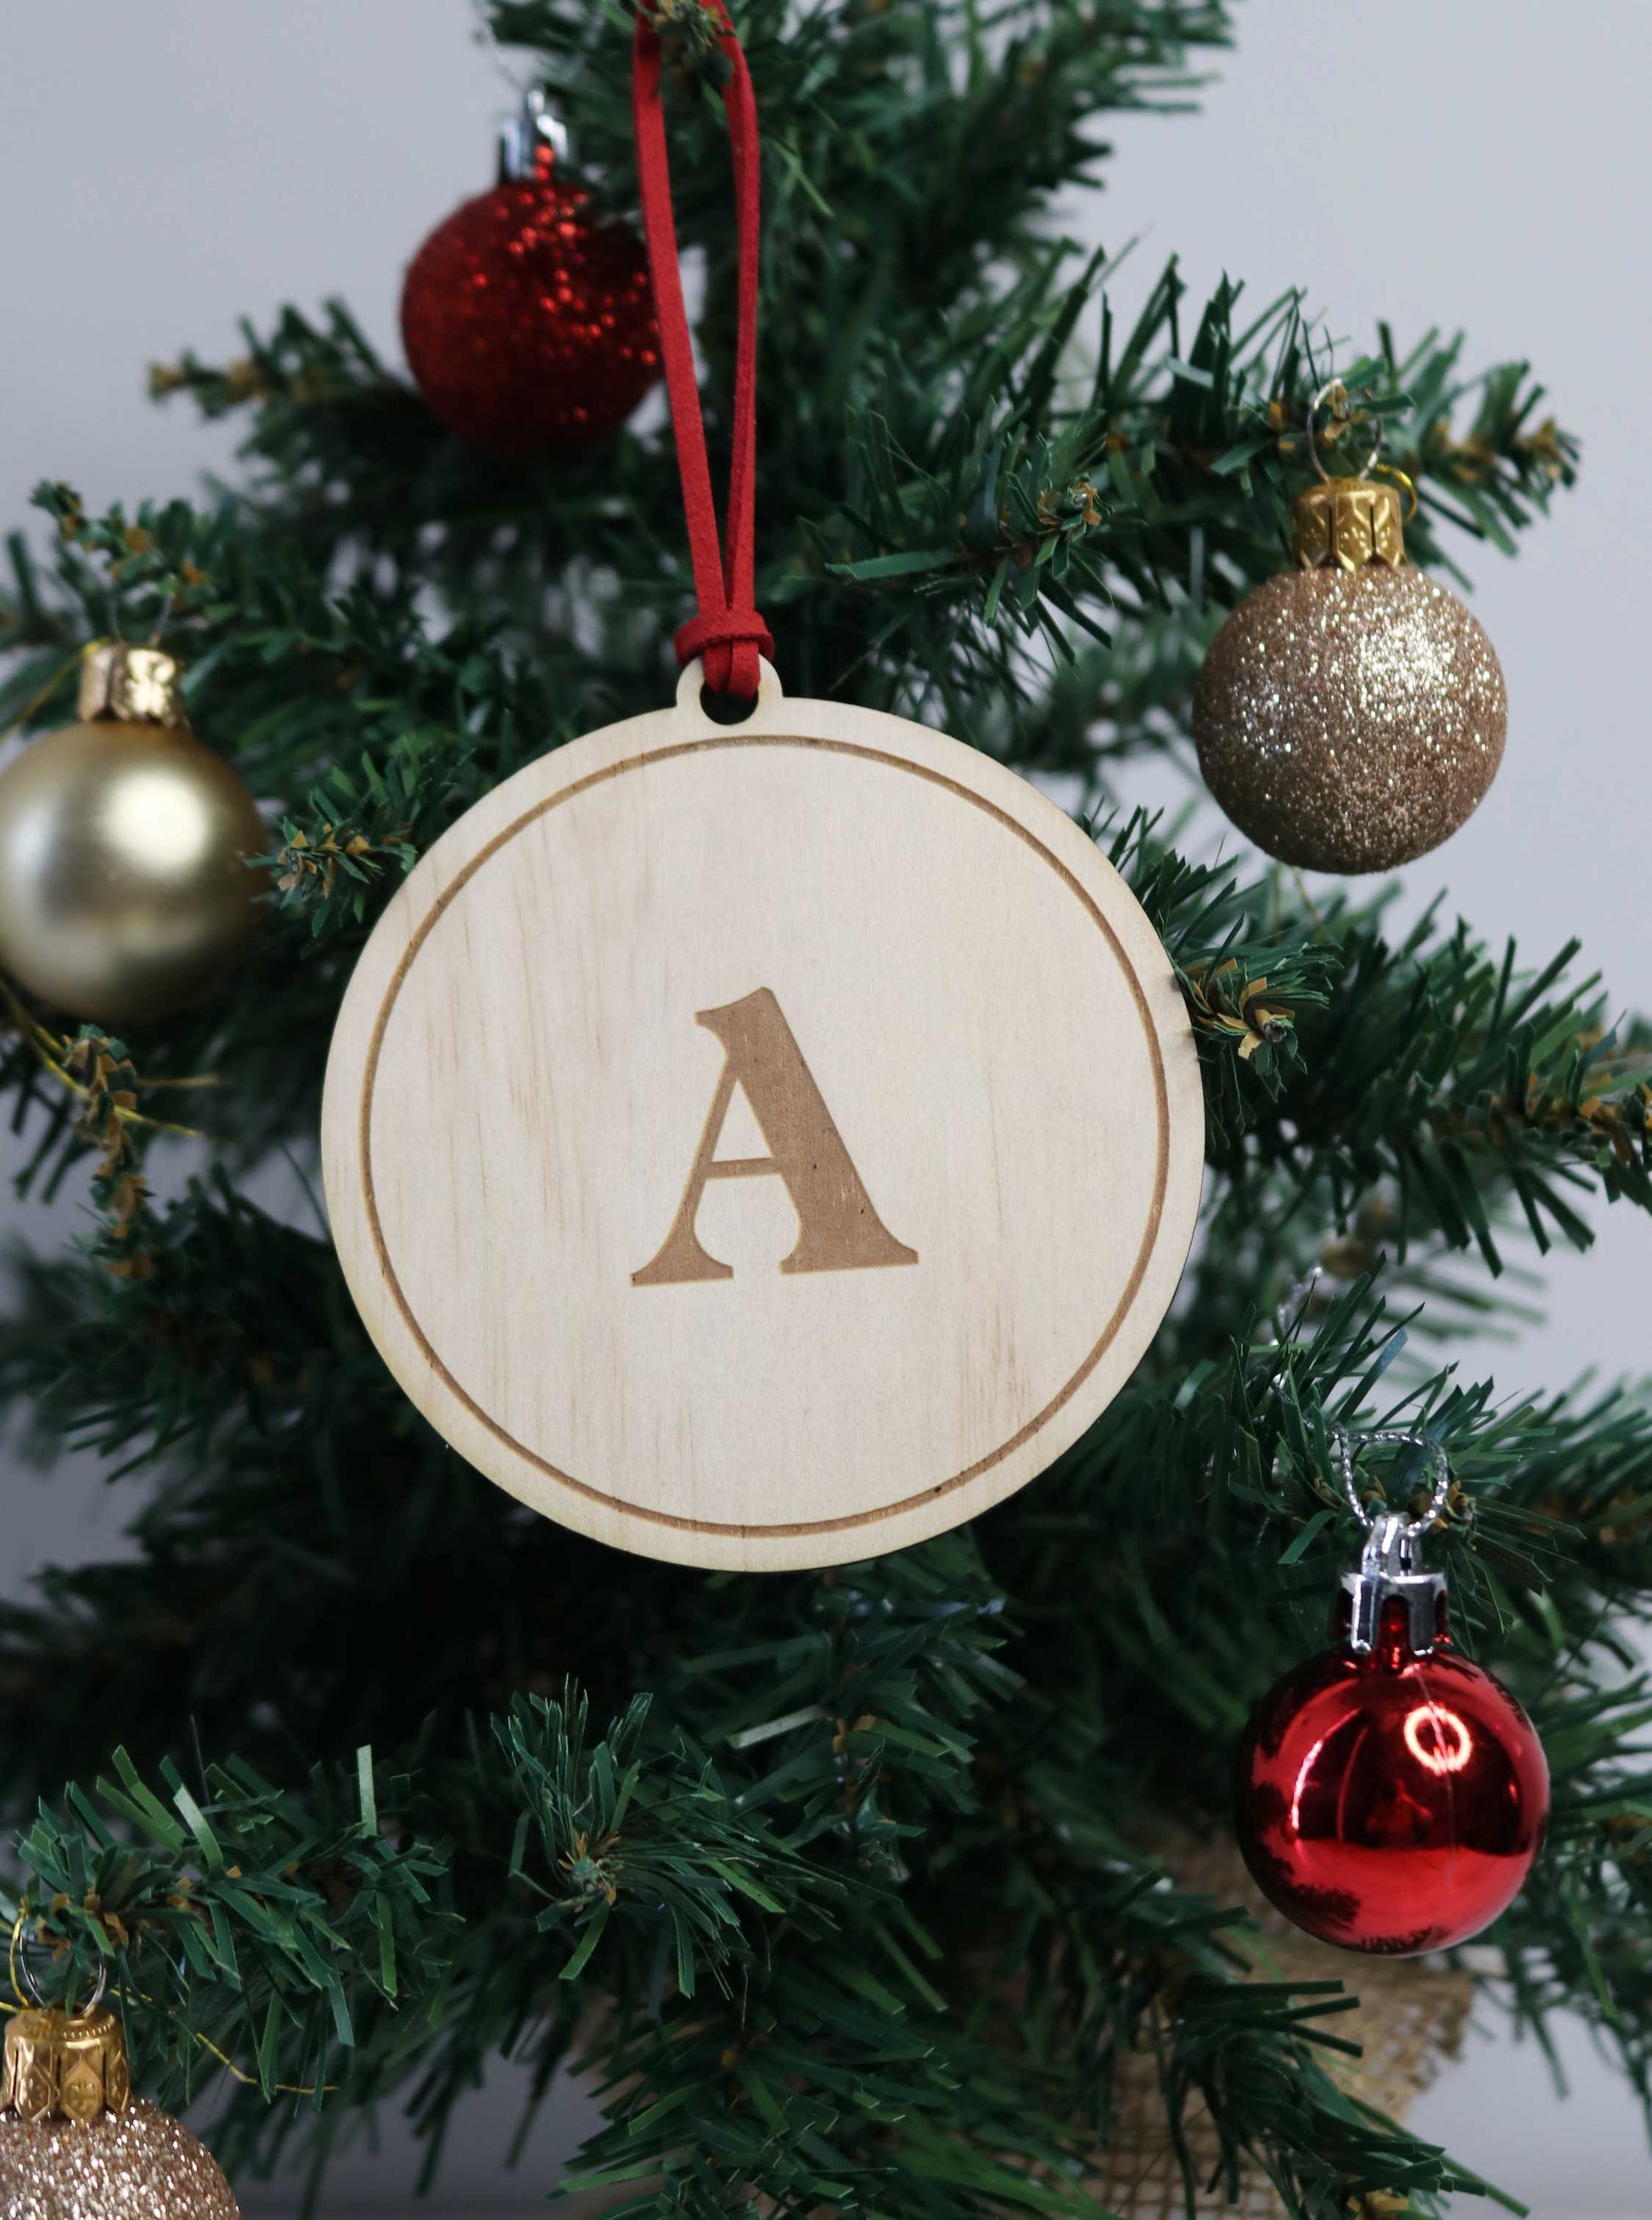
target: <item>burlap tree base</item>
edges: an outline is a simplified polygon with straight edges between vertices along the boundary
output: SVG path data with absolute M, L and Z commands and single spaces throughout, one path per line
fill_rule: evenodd
M 1271 1981 L 1340 1980 L 1360 1999 L 1359 2007 L 1328 2020 L 1328 2030 L 1362 2047 L 1358 2059 L 1327 2051 L 1325 2068 L 1350 2093 L 1399 2121 L 1459 2048 L 1474 1994 L 1467 1974 L 1434 1969 L 1411 1961 L 1363 1958 L 1317 1944 L 1285 1923 L 1255 1891 L 1234 1849 L 1223 1846 L 1176 1847 L 1166 1858 L 1179 1884 L 1247 1907 L 1266 1935 L 1266 1956 L 1259 1959 L 1253 1978 Z M 1127 2220 L 1186 2220 L 1185 2187 L 1181 2165 L 1169 2137 L 1155 2061 L 1140 2052 L 1120 2060 L 1115 2086 L 1114 2129 L 1094 2192 L 1102 2208 Z M 1283 2220 L 1285 2208 L 1264 2175 L 1254 2167 L 1243 2173 L 1236 2200 L 1206 2186 L 1217 2169 L 1220 2145 L 1206 2112 L 1189 2107 L 1183 2126 L 1199 2189 L 1194 2210 L 1204 2220 Z

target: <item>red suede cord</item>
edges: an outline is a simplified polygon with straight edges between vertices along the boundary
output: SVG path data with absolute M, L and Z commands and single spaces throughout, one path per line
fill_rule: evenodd
M 719 41 L 732 69 L 724 94 L 733 163 L 738 235 L 738 316 L 731 473 L 725 550 L 721 546 L 681 275 L 660 90 L 661 40 L 644 11 L 638 14 L 633 42 L 633 115 L 644 224 L 651 271 L 663 359 L 680 471 L 699 614 L 675 636 L 680 664 L 702 657 L 707 687 L 749 700 L 758 690 L 760 655 L 773 657 L 772 636 L 754 606 L 755 409 L 760 214 L 760 148 L 755 97 L 743 52 L 719 0 L 711 1 L 725 28 Z

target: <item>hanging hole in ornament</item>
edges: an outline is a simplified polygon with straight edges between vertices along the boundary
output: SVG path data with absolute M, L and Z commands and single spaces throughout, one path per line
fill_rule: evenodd
M 708 722 L 726 726 L 738 726 L 749 720 L 757 711 L 773 707 L 783 699 L 783 690 L 777 673 L 767 658 L 760 658 L 759 687 L 755 699 L 716 693 L 705 684 L 703 662 L 696 656 L 680 672 L 676 692 L 677 710 L 692 714 L 695 710 Z
M 717 692 L 702 683 L 698 698 L 702 711 L 714 723 L 726 726 L 737 726 L 748 721 L 757 710 L 760 695 L 746 697 L 731 693 Z
M 30 1949 L 41 1946 L 26 1932 L 27 1911 L 19 1913 L 12 1929 L 9 1971 L 13 1991 L 22 2005 L 48 2011 L 52 2006 L 37 1980 L 29 1961 Z M 101 2005 L 108 1987 L 109 1973 L 107 1964 L 100 1961 L 92 1994 L 84 2005 L 74 2005 L 72 1998 L 60 1998 L 55 2001 L 70 2020 L 87 2019 Z
M 1341 380 L 1332 377 L 1318 387 L 1310 403 L 1305 425 L 1309 457 L 1317 475 L 1323 483 L 1332 483 L 1320 457 L 1315 430 L 1315 420 L 1321 407 L 1332 396 L 1340 394 L 1345 404 L 1349 397 Z M 1368 477 L 1378 463 L 1382 440 L 1382 429 L 1380 419 L 1369 418 L 1375 434 L 1368 455 L 1353 477 L 1362 479 Z M 1352 410 L 1340 421 L 1349 426 L 1357 420 Z

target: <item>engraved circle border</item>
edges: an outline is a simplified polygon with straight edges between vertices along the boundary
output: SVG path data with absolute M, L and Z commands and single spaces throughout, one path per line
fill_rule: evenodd
M 365 1063 L 358 1130 L 363 1189 L 375 1257 L 408 1331 L 424 1358 L 452 1396 L 508 1450 L 551 1480 L 610 1511 L 675 1529 L 719 1536 L 780 1538 L 851 1530 L 913 1511 L 967 1485 L 1035 1437 L 1082 1386 L 1129 1316 L 1158 1238 L 1169 1174 L 1169 1094 L 1159 1034 L 1140 979 L 1113 925 L 1076 875 L 1031 830 L 1007 811 L 943 773 L 883 748 L 813 736 L 734 732 L 645 750 L 571 783 L 532 806 L 484 844 L 423 916 L 399 959 L 374 1022 Z M 886 1506 L 824 1520 L 759 1524 L 692 1518 L 636 1504 L 568 1474 L 512 1435 L 453 1375 L 426 1334 L 396 1275 L 380 1218 L 373 1177 L 371 1135 L 374 1094 L 383 1042 L 398 995 L 428 936 L 452 903 L 485 865 L 527 827 L 568 801 L 619 776 L 710 750 L 759 747 L 802 748 L 849 756 L 914 775 L 986 813 L 1038 854 L 1075 895 L 1107 939 L 1125 977 L 1148 1046 L 1156 1091 L 1156 1161 L 1151 1207 L 1129 1278 L 1107 1325 L 1079 1367 L 1045 1406 L 1003 1444 L 949 1478 Z

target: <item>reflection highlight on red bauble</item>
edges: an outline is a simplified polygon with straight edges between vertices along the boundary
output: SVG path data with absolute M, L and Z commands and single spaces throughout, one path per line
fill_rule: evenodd
M 1547 1767 L 1535 1729 L 1520 1706 L 1493 1675 L 1453 1652 L 1443 1636 L 1430 1655 L 1418 1655 L 1400 1638 L 1397 1623 L 1367 1656 L 1343 1647 L 1312 1659 L 1286 1677 L 1256 1710 L 1241 1747 L 1236 1781 L 1236 1828 L 1247 1865 L 1266 1896 L 1299 1925 L 1325 1942 L 1368 1952 L 1402 1955 L 1462 1943 L 1493 1921 L 1519 1892 L 1539 1848 L 1549 1798 Z

